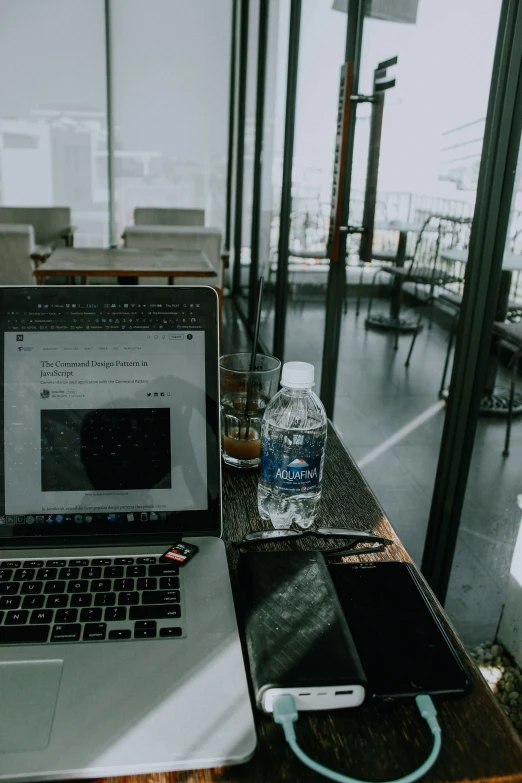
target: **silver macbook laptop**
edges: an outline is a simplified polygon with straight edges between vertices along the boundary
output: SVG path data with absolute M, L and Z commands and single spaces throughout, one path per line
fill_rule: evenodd
M 0 779 L 14 781 L 89 778 L 234 764 L 250 759 L 256 739 L 221 530 L 217 298 L 214 290 L 204 287 L 54 287 L 0 288 L 0 350 L 3 375 L 0 405 L 3 435 L 0 445 Z M 160 558 L 164 551 L 182 538 L 200 549 L 185 566 Z

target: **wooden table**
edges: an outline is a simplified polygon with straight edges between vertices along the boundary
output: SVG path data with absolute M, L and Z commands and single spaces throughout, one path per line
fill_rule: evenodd
M 172 286 L 174 277 L 188 277 L 217 278 L 216 272 L 205 253 L 200 251 L 178 250 L 153 250 L 122 248 L 114 249 L 73 248 L 57 248 L 45 262 L 37 266 L 33 272 L 37 280 L 37 284 L 46 284 L 52 277 L 75 276 L 81 277 L 81 283 L 85 285 L 89 276 L 102 276 L 134 279 L 137 283 L 137 277 L 167 277 Z
M 431 734 L 411 699 L 402 703 L 365 703 L 359 709 L 301 714 L 295 730 L 302 748 L 318 761 L 348 775 L 371 781 L 391 780 L 414 770 L 427 758 L 432 746 Z M 442 729 L 443 744 L 439 759 L 422 781 L 444 783 L 491 781 L 495 783 L 522 783 L 522 744 L 475 666 L 467 656 L 462 645 L 427 585 L 425 591 L 463 659 L 473 684 L 471 694 L 459 699 L 434 699 Z M 394 540 L 394 544 L 383 553 L 361 556 L 360 560 L 402 560 L 412 562 L 364 478 L 329 424 L 324 483 L 319 522 L 323 524 L 368 529 Z M 259 746 L 250 763 L 234 767 L 110 779 L 115 783 L 275 783 L 282 780 L 291 783 L 316 783 L 325 780 L 299 762 L 286 745 L 281 727 L 274 724 L 271 718 L 254 708 Z M 225 540 L 238 540 L 248 531 L 268 527 L 257 515 L 257 473 L 227 469 L 223 478 Z M 234 571 L 238 556 L 236 548 L 227 544 L 234 585 Z

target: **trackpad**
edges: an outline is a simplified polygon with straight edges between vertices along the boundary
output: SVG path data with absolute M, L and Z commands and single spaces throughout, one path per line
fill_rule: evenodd
M 46 748 L 49 741 L 62 670 L 63 660 L 45 661 L 0 662 L 0 753 L 39 750 Z

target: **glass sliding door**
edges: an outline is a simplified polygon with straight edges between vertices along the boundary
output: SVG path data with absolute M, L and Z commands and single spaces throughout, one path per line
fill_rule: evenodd
M 0 206 L 69 206 L 72 211 L 72 224 L 76 226 L 75 241 L 76 246 L 108 246 L 108 205 L 104 0 L 49 0 L 44 3 L 34 0 L 0 0 L 0 67 L 3 77 L 0 81 Z
M 358 236 L 349 241 L 347 260 L 347 293 L 342 324 L 334 415 L 334 422 L 413 558 L 420 565 L 426 536 L 445 415 L 444 372 L 448 345 L 462 297 L 466 253 L 468 249 L 501 1 L 478 5 L 468 0 L 456 4 L 445 0 L 419 0 L 415 23 L 365 18 L 359 92 L 367 97 L 373 95 L 375 80 L 396 80 L 396 84 L 384 92 L 380 141 L 369 153 L 370 129 L 375 126 L 375 103 L 364 102 L 358 106 L 349 224 L 358 226 L 363 219 L 368 171 L 377 177 L 373 240 L 370 244 L 371 263 L 362 262 Z M 378 65 L 397 55 L 398 63 L 377 74 Z M 401 264 L 404 272 L 393 272 Z

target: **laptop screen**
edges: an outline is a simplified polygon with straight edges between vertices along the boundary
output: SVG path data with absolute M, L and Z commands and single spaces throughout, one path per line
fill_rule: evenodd
M 39 288 L 0 288 L 1 346 L 4 379 L 0 409 L 4 433 L 0 448 L 3 459 L 0 492 L 0 537 L 70 536 L 123 535 L 129 537 L 176 532 L 220 532 L 217 346 L 217 299 L 214 290 L 204 287 L 149 287 L 47 286 Z

